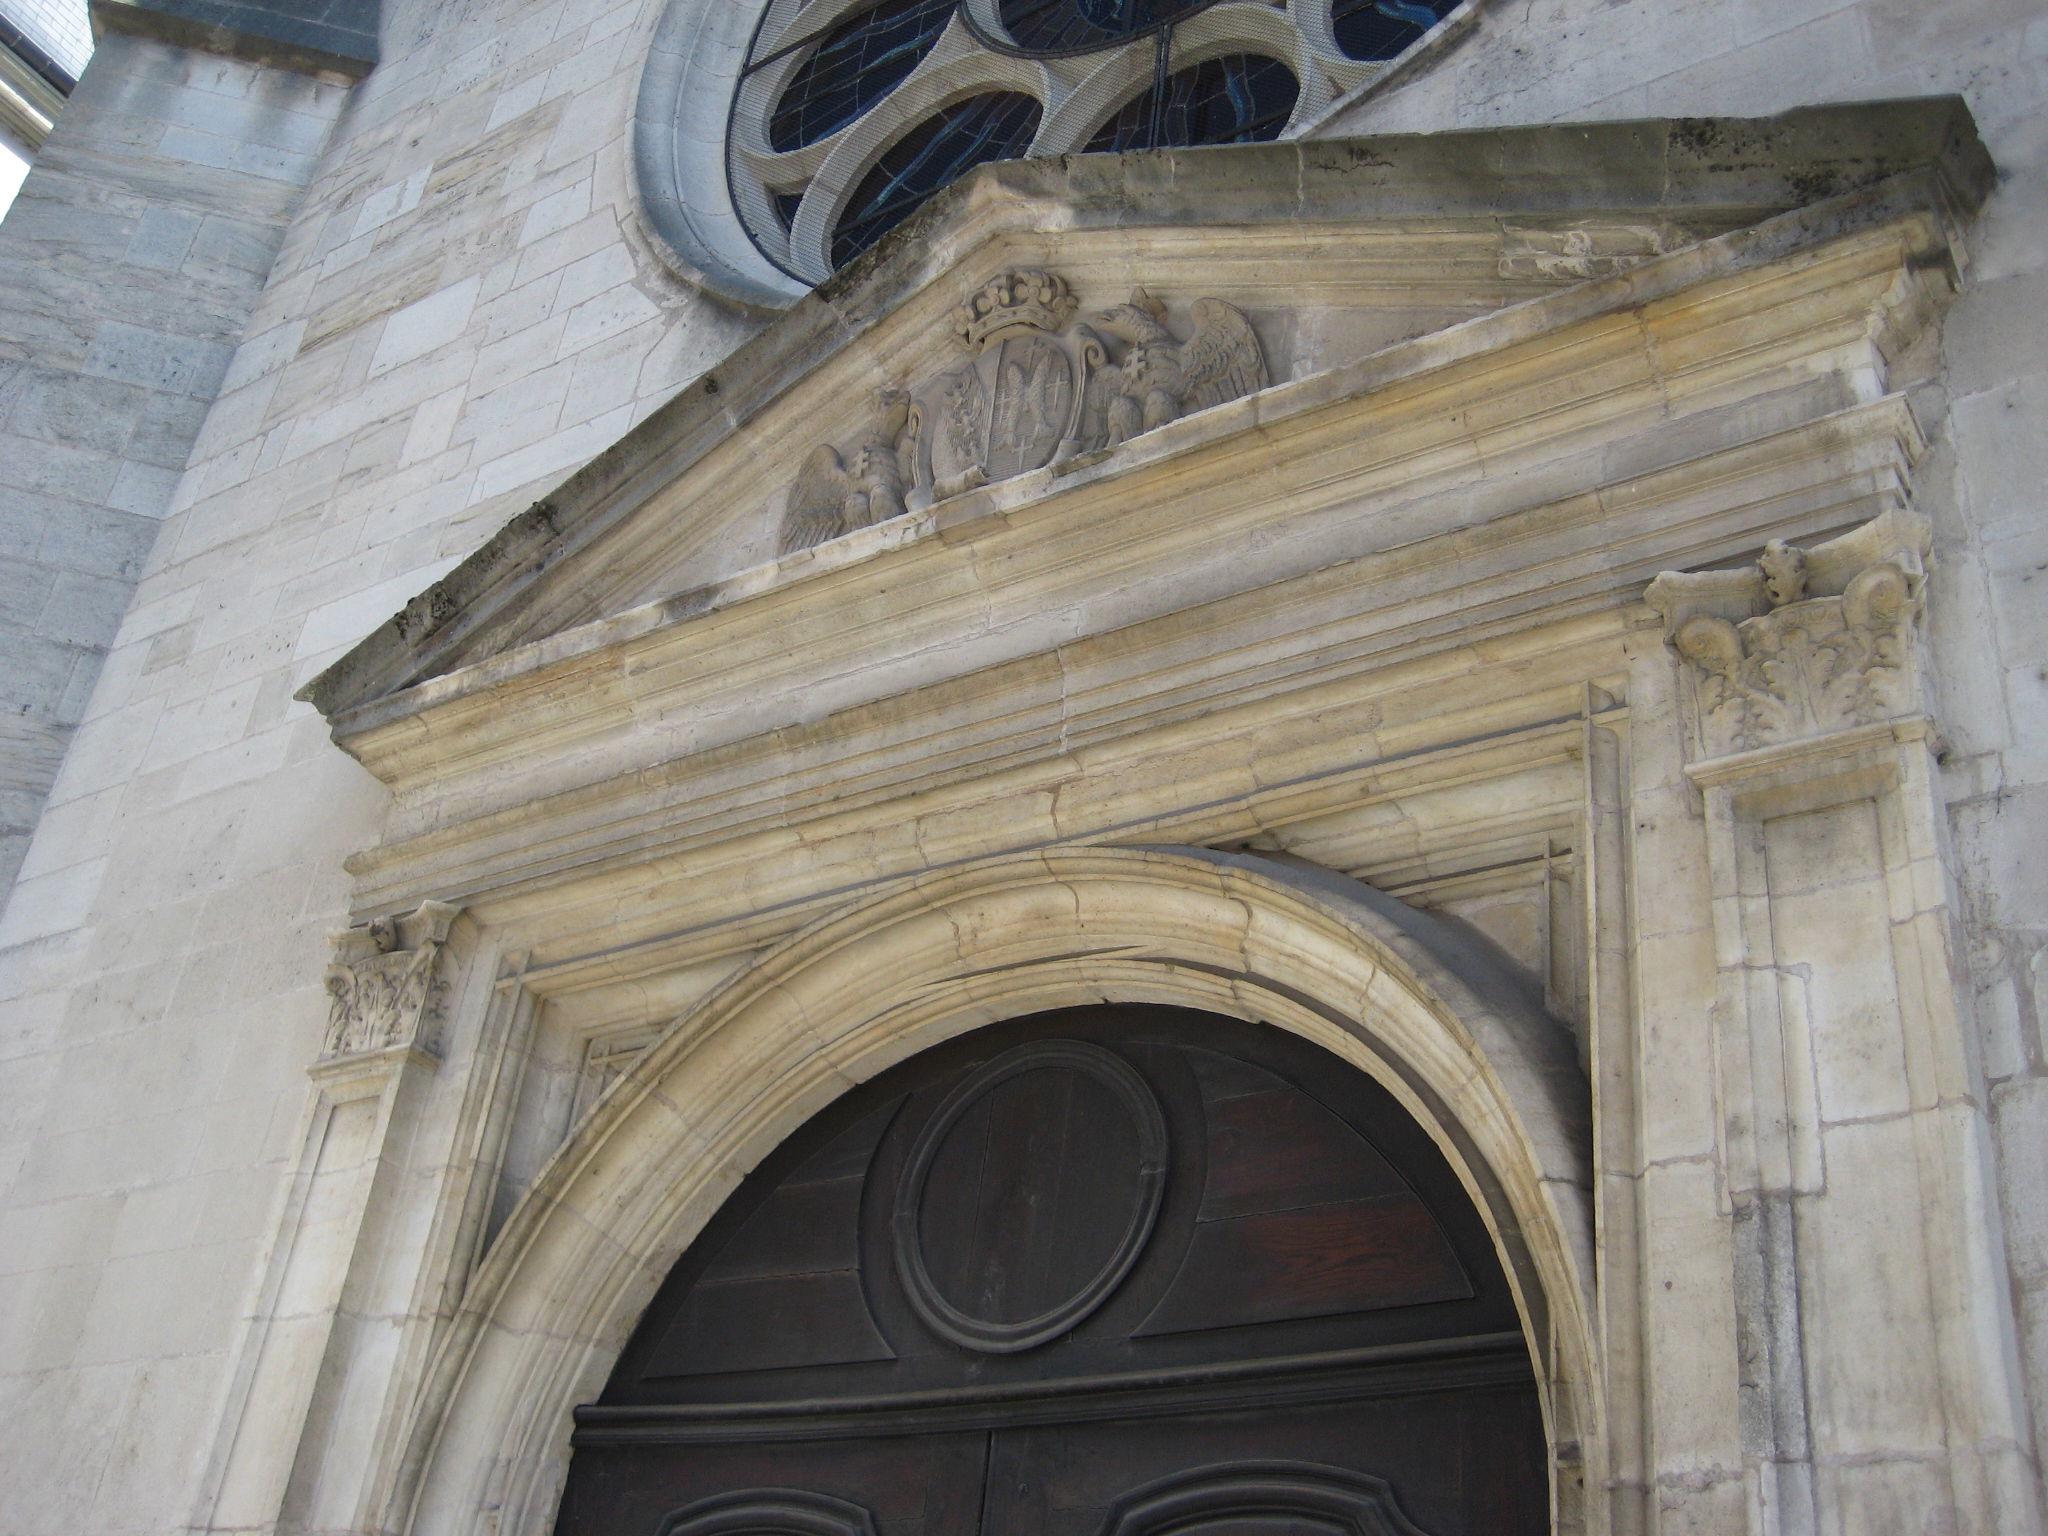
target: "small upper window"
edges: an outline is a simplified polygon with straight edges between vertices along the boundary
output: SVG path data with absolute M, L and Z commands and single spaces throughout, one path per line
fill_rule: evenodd
M 1331 27 L 1338 47 L 1350 59 L 1378 61 L 1390 60 L 1402 54 L 1441 19 L 1444 8 L 1414 0 L 1331 0 Z
M 981 163 L 1023 156 L 1251 142 L 1280 138 L 1384 70 L 1443 20 L 1454 0 L 765 0 L 740 74 L 728 122 L 726 167 L 733 208 L 756 248 L 792 280 L 814 284 L 867 249 L 943 186 Z
M 920 122 L 883 153 L 853 192 L 834 229 L 832 257 L 836 266 L 845 264 L 904 219 L 936 191 L 975 166 L 994 160 L 1019 157 L 1027 150 L 1039 125 L 1041 110 L 1037 100 L 1020 92 L 998 92 L 970 97 Z

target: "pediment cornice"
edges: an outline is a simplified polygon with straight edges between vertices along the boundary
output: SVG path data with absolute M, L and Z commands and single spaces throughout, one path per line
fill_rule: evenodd
M 352 752 L 378 723 L 438 705 L 481 684 L 831 568 L 842 551 L 799 568 L 777 558 L 792 485 L 820 443 L 859 443 L 888 391 L 945 369 L 959 345 L 947 318 L 980 287 L 1016 268 L 1055 268 L 1085 306 L 1100 310 L 1143 286 L 1181 306 L 1212 299 L 1246 313 L 1266 350 L 1272 387 L 1125 446 L 1064 480 L 1044 470 L 940 500 L 933 526 L 949 526 L 1106 473 L 1122 474 L 1206 439 L 1492 345 L 1593 312 L 1640 305 L 1657 292 L 1890 220 L 1920 217 L 1937 247 L 1983 195 L 1992 172 L 1961 101 L 1942 98 L 1804 110 L 1771 120 L 1660 120 L 1096 156 L 989 166 L 941 196 L 891 240 L 801 302 L 534 506 L 304 689 Z

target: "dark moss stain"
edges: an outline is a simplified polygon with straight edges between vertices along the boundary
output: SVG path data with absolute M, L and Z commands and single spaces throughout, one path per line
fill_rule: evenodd
M 699 586 L 674 594 L 663 600 L 661 606 L 664 619 L 670 622 L 690 618 L 709 610 L 713 605 L 719 589 L 715 586 Z
M 1672 120 L 1671 137 L 1674 147 L 1692 155 L 1703 156 L 1712 153 L 1725 139 L 1725 124 L 1720 120 L 1708 118 L 1680 118 Z
M 1849 183 L 1840 171 L 1833 167 L 1813 167 L 1788 172 L 1786 179 L 1788 189 L 1794 202 L 1800 205 L 1817 203 L 1838 195 L 1849 187 Z

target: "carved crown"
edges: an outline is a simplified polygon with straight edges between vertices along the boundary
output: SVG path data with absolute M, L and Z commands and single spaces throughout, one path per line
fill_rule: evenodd
M 978 289 L 956 311 L 956 330 L 969 346 L 977 350 L 1015 330 L 1060 331 L 1073 315 L 1077 302 L 1064 278 L 1040 269 L 1022 269 L 1001 274 Z

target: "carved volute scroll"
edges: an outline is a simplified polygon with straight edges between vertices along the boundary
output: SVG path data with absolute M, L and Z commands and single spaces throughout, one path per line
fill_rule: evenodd
M 1695 755 L 1708 758 L 1757 749 L 1922 712 L 1923 704 L 1918 632 L 1930 531 L 1926 520 L 1915 513 L 1893 510 L 1836 539 L 1803 550 L 1772 540 L 1755 565 L 1738 570 L 1661 574 L 1649 586 L 1645 600 L 1664 617 L 1666 637 L 1685 661 L 1694 709 Z
M 322 1063 L 402 1049 L 435 1055 L 447 980 L 439 972 L 438 957 L 460 908 L 431 900 L 404 917 L 378 920 L 334 935 L 332 961 L 324 974 L 331 1008 L 321 1059 Z
M 1266 387 L 1268 377 L 1260 343 L 1243 313 L 1218 298 L 1198 298 L 1189 307 L 1191 328 L 1184 339 L 1167 324 L 1167 307 L 1142 290 L 1087 323 L 1074 323 L 1079 303 L 1066 280 L 1044 270 L 1006 271 L 983 286 L 955 311 L 953 329 L 968 358 L 965 364 L 910 386 L 882 391 L 873 428 L 852 446 L 819 445 L 805 460 L 792 486 L 782 524 L 781 551 L 790 553 L 965 491 L 1127 441 L 1177 418 Z

